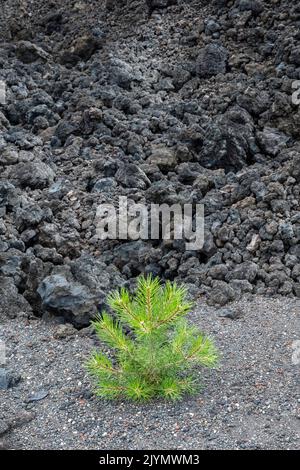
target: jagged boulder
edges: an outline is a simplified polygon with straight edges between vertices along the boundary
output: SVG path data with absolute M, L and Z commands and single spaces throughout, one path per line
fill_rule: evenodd
M 30 314 L 32 311 L 30 304 L 26 300 L 18 291 L 16 286 L 15 286 L 13 278 L 9 277 L 0 276 L 0 322 L 1 322 L 8 318 L 13 318 L 19 314 L 24 313 Z
M 200 50 L 197 58 L 196 67 L 196 71 L 197 75 L 201 78 L 209 78 L 215 75 L 220 74 L 225 74 L 227 69 L 229 54 L 226 48 L 216 43 L 213 43 L 206 46 Z
M 79 283 L 67 280 L 66 277 L 60 274 L 55 274 L 47 277 L 41 282 L 37 290 L 37 291 L 41 298 L 43 308 L 66 318 L 66 320 L 71 322 L 77 326 L 83 326 L 88 324 L 90 319 L 96 314 L 95 302 L 95 298 L 87 288 Z

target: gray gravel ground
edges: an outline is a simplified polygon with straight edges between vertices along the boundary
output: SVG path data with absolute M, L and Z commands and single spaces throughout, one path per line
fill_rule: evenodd
M 293 341 L 300 339 L 300 301 L 295 299 L 271 299 L 247 297 L 225 309 L 218 310 L 200 303 L 191 316 L 192 321 L 214 337 L 223 357 L 220 370 L 202 371 L 203 391 L 198 395 L 176 403 L 156 401 L 143 405 L 120 401 L 107 403 L 92 396 L 89 380 L 82 368 L 82 363 L 95 343 L 88 329 L 79 333 L 70 326 L 63 334 L 68 336 L 61 338 L 63 327 L 21 317 L 1 325 L 0 338 L 5 339 L 7 350 L 7 367 L 22 377 L 21 383 L 7 391 L 0 391 L 0 436 L 3 448 L 24 449 L 263 449 L 299 449 L 300 439 L 300 365 L 292 364 Z M 29 401 L 36 398 L 36 392 L 49 392 L 47 396 L 39 401 Z M 229 308 L 236 319 L 226 318 Z

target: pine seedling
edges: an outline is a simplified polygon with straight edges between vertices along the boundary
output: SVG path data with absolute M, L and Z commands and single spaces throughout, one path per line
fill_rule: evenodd
M 96 394 L 101 397 L 111 399 L 119 397 L 137 400 L 147 400 L 154 397 L 162 397 L 173 400 L 179 399 L 185 394 L 195 392 L 198 388 L 197 366 L 212 367 L 217 364 L 218 354 L 213 341 L 187 322 L 186 315 L 192 308 L 192 303 L 187 300 L 187 292 L 185 288 L 169 281 L 163 287 L 158 279 L 151 276 L 138 278 L 136 291 L 133 296 L 124 288 L 110 294 L 108 298 L 108 304 L 115 314 L 115 319 L 105 311 L 93 321 L 93 326 L 100 340 L 113 350 L 113 360 L 109 359 L 104 353 L 96 351 L 92 354 L 87 364 L 88 369 L 95 381 Z M 130 336 L 124 333 L 128 328 L 131 332 Z

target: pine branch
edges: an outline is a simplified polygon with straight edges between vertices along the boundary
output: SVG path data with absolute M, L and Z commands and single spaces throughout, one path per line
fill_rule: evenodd
M 106 312 L 102 312 L 100 319 L 97 321 L 92 322 L 96 332 L 100 340 L 102 340 L 114 348 L 128 353 L 131 351 L 132 347 L 131 341 L 125 335 L 121 326 L 118 322 L 114 321 L 112 317 L 108 314 Z
M 120 320 L 126 324 L 134 329 L 140 329 L 143 331 L 147 332 L 147 331 L 143 324 L 143 320 L 134 307 L 134 304 L 130 298 L 129 292 L 123 288 L 122 289 L 111 294 L 108 298 L 108 304 L 116 313 Z
M 186 358 L 187 361 L 191 361 L 195 360 L 201 364 L 207 367 L 213 367 L 217 363 L 218 359 L 218 354 L 216 349 L 212 341 L 209 337 L 205 337 L 202 335 L 197 336 L 199 337 L 194 338 L 194 343 L 191 348 Z
M 112 362 L 103 354 L 99 352 L 95 351 L 89 360 L 86 365 L 91 374 L 95 375 L 93 376 L 98 376 L 102 374 L 107 375 L 116 375 L 121 373 L 120 369 L 115 369 L 113 366 Z
M 175 281 L 173 284 L 168 281 L 163 291 L 161 302 L 161 311 L 159 320 L 156 325 L 157 328 L 163 325 L 173 322 L 176 318 L 184 315 L 190 311 L 193 305 L 192 302 L 188 302 L 186 299 L 187 293 L 186 289 L 182 286 L 178 287 Z
M 151 323 L 156 312 L 158 305 L 159 295 L 161 288 L 158 278 L 154 278 L 150 275 L 146 277 L 139 277 L 137 284 L 137 288 L 135 296 L 136 303 L 145 311 L 145 320 Z
M 102 398 L 110 399 L 114 399 L 123 394 L 125 390 L 125 387 L 118 385 L 117 383 L 115 384 L 111 381 L 101 381 L 101 382 L 97 384 L 96 395 Z

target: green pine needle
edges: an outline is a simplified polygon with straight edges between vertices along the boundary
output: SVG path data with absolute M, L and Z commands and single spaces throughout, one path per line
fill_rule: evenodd
M 92 322 L 95 330 L 100 340 L 115 351 L 115 357 L 112 362 L 103 352 L 93 352 L 86 366 L 89 372 L 95 381 L 97 395 L 103 398 L 114 399 L 119 397 L 134 400 L 148 400 L 156 396 L 161 396 L 169 400 L 178 400 L 185 394 L 192 394 L 199 388 L 194 370 L 197 366 L 214 367 L 218 361 L 218 353 L 211 338 L 204 335 L 196 328 L 188 324 L 185 317 L 192 307 L 191 302 L 187 301 L 187 292 L 185 288 L 169 281 L 163 288 L 158 278 L 140 276 L 137 281 L 137 289 L 133 296 L 124 288 L 110 294 L 108 304 L 115 313 L 116 320 L 105 311 Z M 133 332 L 133 339 L 129 338 L 125 333 L 125 327 Z
M 128 383 L 125 389 L 125 393 L 126 397 L 135 400 L 147 400 L 153 396 L 155 392 L 155 389 L 145 381 L 137 378 L 132 380 L 132 381 Z

